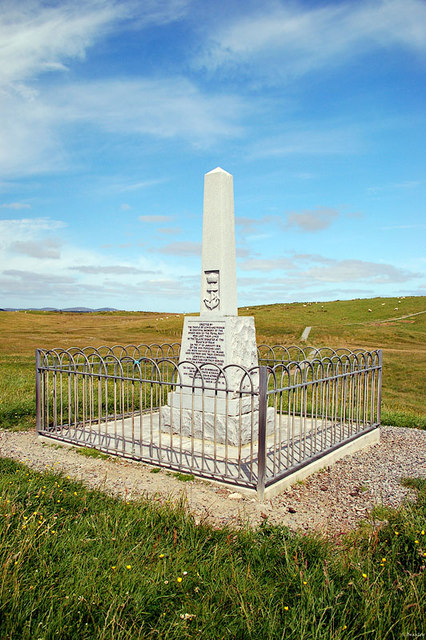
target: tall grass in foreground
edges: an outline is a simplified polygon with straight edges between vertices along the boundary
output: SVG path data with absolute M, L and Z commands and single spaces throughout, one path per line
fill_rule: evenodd
M 424 566 L 426 558 L 425 514 L 426 500 L 426 481 L 411 482 L 418 494 L 417 501 L 397 511 L 386 512 L 381 528 L 367 526 L 355 535 L 337 541 L 291 533 L 284 527 L 270 527 L 266 521 L 258 530 L 215 529 L 206 525 L 196 525 L 183 505 L 176 507 L 151 501 L 128 503 L 88 489 L 55 473 L 40 474 L 10 460 L 0 459 L 0 636 L 2 640 L 99 639 L 120 640 L 142 638 L 175 639 L 198 638 L 205 640 L 257 638 L 316 639 L 401 638 L 421 634 L 426 626 L 425 611 Z

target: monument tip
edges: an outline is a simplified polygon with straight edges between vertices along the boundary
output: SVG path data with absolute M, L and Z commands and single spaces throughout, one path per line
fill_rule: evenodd
M 220 167 L 216 167 L 216 168 L 205 174 L 208 175 L 216 173 L 222 173 L 227 175 L 231 175 L 231 174 Z

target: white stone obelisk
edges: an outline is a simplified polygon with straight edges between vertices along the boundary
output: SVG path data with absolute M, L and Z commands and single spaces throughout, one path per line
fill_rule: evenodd
M 237 298 L 235 233 L 233 179 L 232 175 L 218 167 L 204 176 L 202 263 L 200 305 L 200 318 L 186 317 L 184 321 L 180 360 L 192 362 L 198 366 L 210 362 L 220 367 L 233 364 L 249 369 L 257 365 L 257 352 L 254 321 L 253 317 L 238 317 Z M 241 379 L 241 371 L 227 370 L 227 387 L 237 391 L 237 386 Z M 204 381 L 214 383 L 218 368 L 203 366 Z M 183 367 L 183 372 L 188 372 L 192 381 L 193 367 Z M 222 377 L 221 387 L 225 387 Z
M 233 183 L 233 176 L 220 168 L 216 168 L 205 175 L 204 184 L 202 264 L 200 312 L 200 317 L 238 316 L 237 303 L 236 262 L 234 208 Z
M 219 167 L 205 175 L 204 188 L 202 260 L 200 307 L 200 317 L 185 317 L 184 322 L 179 367 L 180 390 L 169 393 L 168 405 L 162 408 L 162 418 L 166 427 L 171 425 L 182 433 L 194 435 L 202 431 L 203 437 L 208 437 L 208 431 L 218 441 L 234 444 L 247 442 L 253 432 L 253 414 L 257 413 L 256 400 L 252 394 L 241 394 L 242 389 L 255 389 L 258 382 L 257 373 L 246 374 L 258 364 L 254 317 L 238 317 L 237 300 L 235 235 L 233 185 L 233 176 Z

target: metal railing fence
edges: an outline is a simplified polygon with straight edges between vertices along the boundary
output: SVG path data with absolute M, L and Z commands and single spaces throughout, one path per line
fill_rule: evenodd
M 82 445 L 203 477 L 217 479 L 237 486 L 255 488 L 261 496 L 264 489 L 304 465 L 378 426 L 380 422 L 382 351 L 357 351 L 258 345 L 259 366 L 248 370 L 236 365 L 221 367 L 210 362 L 197 367 L 191 363 L 179 361 L 180 344 L 122 345 L 36 351 L 36 382 L 37 430 L 39 434 L 73 444 Z M 192 367 L 192 378 L 188 379 L 188 364 Z

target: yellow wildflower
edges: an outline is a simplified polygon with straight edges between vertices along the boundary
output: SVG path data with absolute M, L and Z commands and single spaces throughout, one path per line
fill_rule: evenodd
M 178 577 L 177 580 L 178 583 L 181 583 L 182 581 L 182 577 Z

